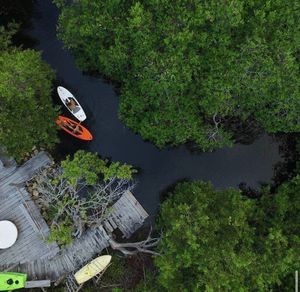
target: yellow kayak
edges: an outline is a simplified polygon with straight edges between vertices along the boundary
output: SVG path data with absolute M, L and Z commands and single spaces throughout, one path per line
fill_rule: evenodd
M 81 284 L 89 280 L 101 272 L 107 267 L 110 262 L 112 257 L 109 255 L 103 255 L 105 256 L 100 256 L 93 260 L 82 268 L 77 272 L 76 272 L 74 276 L 78 284 Z

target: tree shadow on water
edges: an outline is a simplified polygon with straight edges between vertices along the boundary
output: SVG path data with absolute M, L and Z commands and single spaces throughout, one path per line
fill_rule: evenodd
M 26 49 L 27 48 L 31 48 L 37 45 L 38 41 L 30 37 L 25 31 L 32 27 L 31 19 L 33 14 L 34 0 L 0 0 L 0 26 L 4 26 L 6 27 L 11 23 L 15 23 L 19 25 L 19 29 L 17 33 L 13 36 L 12 40 L 13 44 L 17 46 L 21 46 Z

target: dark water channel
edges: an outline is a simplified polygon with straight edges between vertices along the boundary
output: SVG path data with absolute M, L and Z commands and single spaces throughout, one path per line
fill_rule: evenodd
M 151 215 L 154 215 L 158 207 L 160 194 L 177 181 L 187 179 L 193 179 L 210 180 L 214 186 L 222 188 L 229 187 L 236 187 L 240 182 L 245 182 L 250 186 L 256 187 L 260 182 L 270 182 L 273 174 L 273 167 L 280 159 L 278 144 L 266 135 L 258 139 L 251 145 L 236 145 L 232 148 L 225 148 L 211 153 L 193 154 L 184 146 L 174 149 L 160 150 L 151 144 L 143 141 L 140 136 L 134 134 L 122 124 L 117 115 L 118 105 L 118 97 L 115 92 L 114 87 L 97 78 L 84 75 L 76 66 L 73 57 L 69 51 L 63 49 L 63 43 L 56 38 L 56 27 L 58 12 L 50 0 L 38 0 L 35 5 L 32 23 L 33 25 L 28 34 L 37 41 L 35 48 L 42 51 L 43 59 L 51 65 L 56 71 L 59 82 L 68 89 L 77 97 L 87 113 L 88 119 L 84 122 L 94 135 L 94 140 L 89 143 L 82 143 L 64 133 L 60 134 L 62 142 L 58 149 L 63 154 L 70 153 L 76 149 L 82 148 L 97 152 L 103 157 L 131 164 L 138 168 L 139 172 L 137 176 L 138 184 L 134 192 L 135 196 Z

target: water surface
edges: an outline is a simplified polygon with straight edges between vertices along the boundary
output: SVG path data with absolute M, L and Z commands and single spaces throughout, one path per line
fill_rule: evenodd
M 260 182 L 270 182 L 273 174 L 273 167 L 280 159 L 278 144 L 266 135 L 258 139 L 251 145 L 236 145 L 231 148 L 226 148 L 210 153 L 194 154 L 188 151 L 185 146 L 173 149 L 160 150 L 151 144 L 142 140 L 140 136 L 135 134 L 124 126 L 118 118 L 118 97 L 115 92 L 114 87 L 97 78 L 85 75 L 77 68 L 72 55 L 68 50 L 63 49 L 63 43 L 56 38 L 56 28 L 58 12 L 50 0 L 40 0 L 36 2 L 32 21 L 33 25 L 29 32 L 30 36 L 37 40 L 36 49 L 42 51 L 43 59 L 51 65 L 56 71 L 58 80 L 74 94 L 86 111 L 88 118 L 84 124 L 90 129 L 94 136 L 94 140 L 87 143 L 80 142 L 65 133 L 61 133 L 62 143 L 58 149 L 65 154 L 79 148 L 83 148 L 97 152 L 103 157 L 110 158 L 115 161 L 125 162 L 133 165 L 139 169 L 139 173 L 136 177 L 138 184 L 134 192 L 135 196 L 151 215 L 155 214 L 159 206 L 159 194 L 177 181 L 187 179 L 199 179 L 212 182 L 214 186 L 221 188 L 230 187 L 236 187 L 240 182 L 245 182 L 250 186 L 256 187 Z

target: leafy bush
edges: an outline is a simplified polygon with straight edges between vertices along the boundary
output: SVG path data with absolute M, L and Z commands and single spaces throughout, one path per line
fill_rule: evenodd
M 57 142 L 57 128 L 54 121 L 58 113 L 58 109 L 53 106 L 51 99 L 51 91 L 52 81 L 55 76 L 53 70 L 42 59 L 40 53 L 33 50 L 24 50 L 11 46 L 10 41 L 11 34 L 7 32 L 0 26 L 0 40 L 2 41 L 0 47 L 0 94 L 1 98 L 0 107 L 0 122 L 1 126 L 0 133 L 0 144 L 6 152 L 17 160 L 21 159 L 24 154 L 31 151 L 34 146 L 44 146 L 50 148 Z
M 86 152 L 82 150 L 78 150 L 74 155 L 72 159 L 69 155 L 65 160 L 60 163 L 63 169 L 62 177 L 67 179 L 72 185 L 76 184 L 80 180 L 84 180 L 88 184 L 95 184 L 99 178 L 99 174 L 101 174 L 104 181 L 111 179 L 109 178 L 125 179 L 129 180 L 132 179 L 132 174 L 136 173 L 136 170 L 130 165 L 124 164 L 122 165 L 118 162 L 114 162 L 108 163 L 108 161 L 100 159 L 96 153 Z
M 61 222 L 57 225 L 51 225 L 50 228 L 50 234 L 48 240 L 48 242 L 57 242 L 58 244 L 63 246 L 71 244 L 73 239 L 72 235 L 74 231 L 74 229 L 72 226 L 72 222 L 66 218 L 67 219 L 63 222 Z

